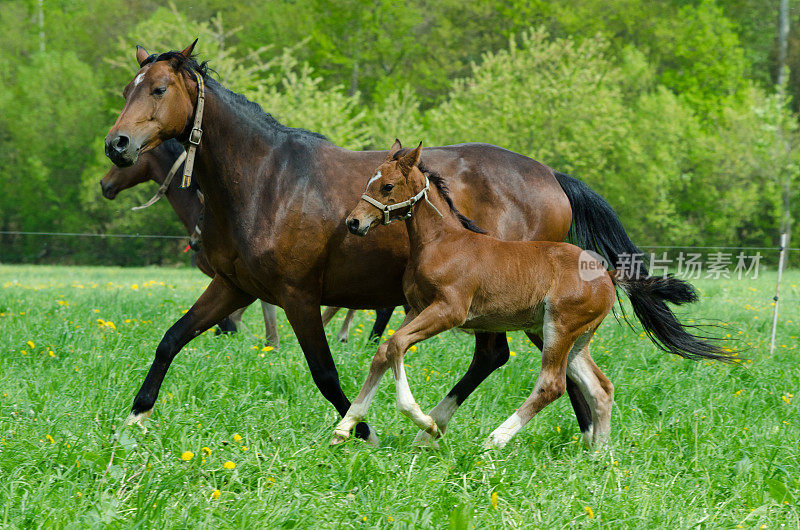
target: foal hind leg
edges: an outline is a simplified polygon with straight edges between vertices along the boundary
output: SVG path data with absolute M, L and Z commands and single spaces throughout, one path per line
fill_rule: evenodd
M 589 341 L 594 331 L 581 337 L 582 344 L 576 344 L 570 355 L 567 368 L 568 375 L 575 380 L 582 393 L 587 399 L 591 411 L 594 428 L 592 433 L 583 432 L 583 440 L 586 445 L 601 444 L 606 442 L 610 434 L 611 411 L 613 406 L 614 392 L 614 386 L 592 359 L 589 350 Z
M 576 382 L 567 370 L 566 389 L 578 422 L 585 444 L 587 439 L 591 440 L 593 431 L 592 414 L 591 410 L 582 392 Z M 543 343 L 541 337 L 534 333 L 525 331 L 526 335 L 537 347 L 541 351 L 543 348 Z
M 471 394 L 490 374 L 508 361 L 510 353 L 505 333 L 497 333 L 475 332 L 475 348 L 472 361 L 466 372 L 444 399 L 431 410 L 430 415 L 435 421 L 440 432 L 444 433 L 450 420 L 459 407 Z M 414 443 L 420 445 L 429 444 L 433 439 L 427 432 L 421 431 L 415 438 Z
M 491 433 L 485 445 L 501 448 L 539 412 L 546 406 L 561 396 L 566 390 L 566 368 L 568 355 L 576 338 L 574 333 L 551 324 L 552 331 L 545 334 L 542 358 L 542 367 L 534 387 L 533 391 L 520 408 Z

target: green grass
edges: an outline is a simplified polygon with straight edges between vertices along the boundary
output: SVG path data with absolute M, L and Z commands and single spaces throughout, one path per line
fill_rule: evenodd
M 456 415 L 437 451 L 412 448 L 415 427 L 396 411 L 392 375 L 385 377 L 368 417 L 382 438 L 377 450 L 354 440 L 333 449 L 327 445 L 338 417 L 314 386 L 297 343 L 281 313 L 282 345 L 280 353 L 263 351 L 263 328 L 256 308 L 245 313 L 248 331 L 230 337 L 202 334 L 177 356 L 166 379 L 147 433 L 131 427 L 116 437 L 164 332 L 201 293 L 208 280 L 195 270 L 0 266 L 0 525 L 15 527 L 312 527 L 434 527 L 738 528 L 800 527 L 800 413 L 800 349 L 798 343 L 800 272 L 786 273 L 776 354 L 768 356 L 774 274 L 764 274 L 756 281 L 697 281 L 704 301 L 690 308 L 687 319 L 720 319 L 723 333 L 739 340 L 751 361 L 732 366 L 684 361 L 658 351 L 638 334 L 609 318 L 594 341 L 592 354 L 617 387 L 610 445 L 597 451 L 583 449 L 577 442 L 579 431 L 566 396 L 544 410 L 502 451 L 483 451 L 482 440 L 524 401 L 538 371 L 540 357 L 522 334 L 511 334 L 510 345 L 516 355 L 477 390 Z M 423 409 L 429 409 L 447 392 L 470 363 L 472 342 L 466 334 L 446 333 L 424 343 L 406 358 L 412 388 Z M 345 391 L 352 398 L 364 379 L 374 347 L 363 344 L 374 314 L 361 312 L 349 345 L 331 342 Z M 190 462 L 180 459 L 185 450 L 195 453 Z M 397 311 L 389 328 L 398 326 L 401 316 Z M 334 338 L 337 321 L 327 331 Z

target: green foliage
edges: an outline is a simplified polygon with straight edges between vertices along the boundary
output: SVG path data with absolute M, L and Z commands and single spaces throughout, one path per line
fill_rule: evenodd
M 536 2 L 514 0 L 442 1 L 361 0 L 296 2 L 292 0 L 188 0 L 127 2 L 122 0 L 43 1 L 43 38 L 38 25 L 39 1 L 8 0 L 0 11 L 0 48 L 5 52 L 0 67 L 0 185 L 16 192 L 0 196 L 0 228 L 8 230 L 59 230 L 180 234 L 182 230 L 166 205 L 133 214 L 126 209 L 152 192 L 147 185 L 128 191 L 113 204 L 101 197 L 97 181 L 108 166 L 100 142 L 121 107 L 120 91 L 137 69 L 134 53 L 136 43 L 155 53 L 184 47 L 197 37 L 199 59 L 208 61 L 223 85 L 248 96 L 287 125 L 319 131 L 339 145 L 352 149 L 386 149 L 397 136 L 407 144 L 423 140 L 426 145 L 466 141 L 487 141 L 531 156 L 555 169 L 581 177 L 608 199 L 638 243 L 773 245 L 785 211 L 798 216 L 798 121 L 788 110 L 798 102 L 772 99 L 777 7 L 750 0 L 652 0 Z M 0 259 L 57 259 L 56 244 L 0 236 Z M 164 259 L 157 253 L 172 242 L 108 243 L 104 259 L 126 263 Z M 794 32 L 789 47 L 790 67 L 800 63 Z M 80 243 L 59 246 L 78 260 Z M 787 91 L 795 92 L 798 68 L 793 68 Z M 799 13 L 793 13 L 792 28 L 800 27 Z

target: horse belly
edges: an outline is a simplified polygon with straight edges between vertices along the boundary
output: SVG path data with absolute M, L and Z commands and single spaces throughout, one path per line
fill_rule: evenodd
M 537 304 L 536 306 L 511 311 L 494 308 L 493 312 L 471 307 L 465 322 L 461 328 L 479 331 L 496 332 L 502 332 L 522 330 L 540 332 L 542 328 L 544 316 L 544 304 Z

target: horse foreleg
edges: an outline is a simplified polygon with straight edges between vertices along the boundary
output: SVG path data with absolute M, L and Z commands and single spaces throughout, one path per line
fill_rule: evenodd
M 326 337 L 319 308 L 319 300 L 303 300 L 302 295 L 293 294 L 286 299 L 292 300 L 292 304 L 285 305 L 284 310 L 288 320 L 294 331 L 305 357 L 314 382 L 322 394 L 336 409 L 341 416 L 345 415 L 350 407 L 350 402 L 341 388 L 339 377 Z M 377 446 L 377 437 L 370 427 L 365 423 L 359 423 L 356 427 L 356 435 Z
M 269 345 L 273 346 L 276 351 L 279 347 L 279 338 L 277 326 L 277 308 L 275 305 L 262 301 L 261 300 L 261 305 L 265 326 L 265 336 Z
M 444 399 L 431 410 L 430 415 L 435 420 L 440 432 L 444 433 L 450 420 L 459 407 L 471 394 L 490 374 L 508 361 L 510 353 L 505 333 L 497 333 L 475 332 L 475 348 L 472 361 L 466 372 Z M 413 441 L 417 444 L 426 444 L 431 442 L 432 438 L 427 432 L 421 431 Z
M 151 415 L 162 383 L 172 361 L 179 351 L 192 339 L 238 308 L 245 307 L 253 301 L 253 297 L 238 289 L 220 276 L 215 276 L 207 288 L 189 311 L 185 314 L 167 331 L 157 348 L 155 358 L 141 388 L 135 397 L 130 415 L 125 424 L 141 423 Z

